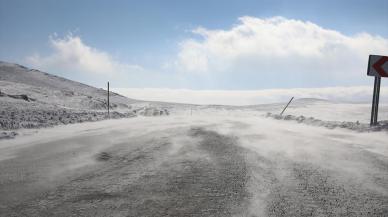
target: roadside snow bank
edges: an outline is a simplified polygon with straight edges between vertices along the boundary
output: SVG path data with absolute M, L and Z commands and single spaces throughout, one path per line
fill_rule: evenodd
M 7 109 L 0 112 L 0 129 L 5 130 L 13 130 L 23 128 L 31 129 L 32 128 L 38 128 L 49 127 L 57 125 L 87 122 L 102 120 L 108 118 L 107 113 L 102 111 L 86 111 L 66 109 L 23 109 L 21 108 L 17 109 Z M 115 111 L 110 113 L 110 118 L 115 119 L 119 118 L 132 117 L 136 116 L 132 111 L 123 113 L 120 113 Z
M 369 124 L 357 122 L 341 121 L 326 121 L 314 118 L 315 117 L 306 117 L 302 115 L 298 116 L 291 115 L 287 115 L 283 116 L 278 114 L 267 113 L 265 117 L 273 118 L 278 120 L 295 121 L 299 123 L 307 124 L 308 125 L 325 127 L 330 129 L 339 128 L 343 128 L 360 132 L 381 131 L 388 131 L 388 121 L 381 121 L 375 126 L 370 126 Z
M 136 109 L 133 111 L 137 114 L 144 116 L 159 116 L 168 115 L 170 114 L 168 110 L 163 108 L 149 107 L 142 107 L 137 109 Z
M 13 131 L 2 131 L 4 132 L 0 132 L 0 140 L 3 139 L 13 139 L 16 135 L 17 137 L 18 133 Z

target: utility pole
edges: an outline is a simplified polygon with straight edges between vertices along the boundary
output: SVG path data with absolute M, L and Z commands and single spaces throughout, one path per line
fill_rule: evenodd
M 109 80 L 107 83 L 107 104 L 108 114 L 108 118 L 110 118 L 110 110 L 109 95 Z

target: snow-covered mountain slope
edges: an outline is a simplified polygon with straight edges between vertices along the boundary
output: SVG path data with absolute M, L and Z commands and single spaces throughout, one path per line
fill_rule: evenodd
M 25 95 L 37 102 L 54 106 L 58 106 L 67 108 L 88 109 L 94 109 L 98 110 L 107 108 L 107 91 L 67 79 L 33 69 L 29 69 L 23 66 L 16 64 L 0 62 L 0 80 L 1 92 L 11 95 Z M 132 103 L 139 102 L 112 92 L 110 98 L 111 108 L 124 109 L 130 108 Z
M 0 61 L 0 129 L 7 130 L 22 128 L 36 128 L 62 124 L 99 120 L 107 118 L 107 91 L 74 81 L 19 65 Z M 157 105 L 150 105 L 150 103 L 145 102 L 128 98 L 113 92 L 110 92 L 110 100 L 111 118 L 127 117 L 131 117 L 138 114 L 151 116 L 168 114 L 169 112 Z

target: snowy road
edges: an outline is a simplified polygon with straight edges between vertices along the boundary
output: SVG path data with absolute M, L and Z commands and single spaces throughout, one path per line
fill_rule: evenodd
M 144 117 L 70 125 L 41 130 L 31 135 L 20 136 L 14 140 L 0 140 L 0 216 L 388 216 L 388 134 L 384 132 L 376 133 L 358 133 L 338 129 L 332 130 L 264 118 L 259 116 L 225 116 L 209 115 L 194 116 Z

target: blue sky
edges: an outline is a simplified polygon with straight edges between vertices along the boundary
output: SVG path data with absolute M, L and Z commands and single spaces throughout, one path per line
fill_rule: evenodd
M 115 86 L 123 88 L 171 88 L 237 90 L 280 88 L 298 88 L 367 85 L 371 84 L 371 78 L 366 77 L 366 62 L 368 53 L 387 54 L 388 48 L 388 0 L 320 1 L 229 1 L 223 0 L 167 1 L 88 1 L 0 0 L 0 60 L 18 63 L 93 85 L 103 87 L 106 80 L 110 80 Z

